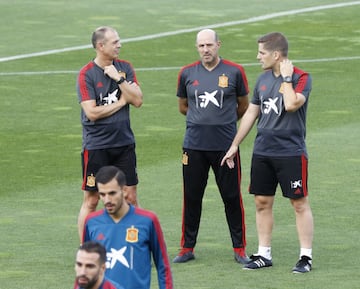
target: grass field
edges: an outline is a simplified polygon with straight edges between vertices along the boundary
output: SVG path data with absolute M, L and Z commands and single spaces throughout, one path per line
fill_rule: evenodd
M 112 1 L 24 0 L 0 2 L 1 35 L 0 56 L 0 289 L 59 289 L 72 288 L 74 277 L 74 254 L 78 245 L 76 221 L 82 197 L 80 160 L 81 130 L 75 84 L 77 71 L 94 56 L 94 51 L 88 48 L 91 32 L 98 26 L 107 24 L 116 27 L 124 41 L 120 57 L 133 62 L 144 94 L 144 105 L 139 109 L 132 109 L 132 123 L 137 142 L 140 202 L 142 206 L 157 212 L 163 228 L 171 260 L 179 250 L 182 196 L 181 185 L 181 150 L 185 121 L 177 110 L 176 79 L 180 67 L 199 58 L 193 45 L 198 27 L 215 25 L 222 41 L 221 55 L 244 65 L 251 88 L 261 70 L 256 63 L 257 37 L 271 31 L 282 31 L 290 41 L 290 57 L 297 65 L 313 75 L 313 89 L 309 103 L 307 141 L 310 158 L 310 198 L 315 219 L 314 266 L 311 274 L 293 275 L 291 269 L 298 257 L 298 244 L 293 213 L 288 201 L 278 194 L 275 206 L 275 226 L 273 236 L 273 268 L 253 272 L 245 271 L 233 260 L 231 244 L 220 197 L 211 174 L 204 201 L 204 207 L 196 253 L 196 261 L 172 266 L 175 288 L 210 289 L 222 288 L 231 289 L 259 288 L 278 289 L 359 288 L 360 255 L 359 250 L 360 136 L 360 84 L 360 1 L 318 0 L 316 5 L 350 4 L 346 6 L 311 9 L 315 4 L 309 0 L 298 1 L 260 0 L 186 1 Z M 243 173 L 242 189 L 246 213 L 248 254 L 257 250 L 257 240 L 253 199 L 247 192 L 250 160 L 254 135 L 254 130 L 241 146 Z M 58 49 L 66 50 L 37 56 L 30 54 Z M 155 273 L 152 288 L 157 288 Z

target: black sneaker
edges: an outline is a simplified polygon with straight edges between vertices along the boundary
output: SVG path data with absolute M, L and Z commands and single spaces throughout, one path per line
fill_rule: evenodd
M 300 259 L 296 264 L 294 268 L 292 270 L 293 273 L 306 273 L 311 271 L 312 264 L 312 260 L 310 257 L 302 255 Z
M 241 264 L 247 264 L 252 260 L 245 254 L 241 256 L 240 254 L 234 253 L 234 258 L 236 261 L 237 262 Z
M 173 259 L 173 263 L 184 263 L 189 261 L 195 259 L 195 256 L 192 249 L 188 248 L 183 248 L 177 256 Z
M 250 257 L 251 261 L 248 263 L 244 265 L 243 269 L 248 270 L 260 269 L 261 268 L 268 267 L 272 266 L 272 260 L 266 258 L 259 255 L 251 255 Z

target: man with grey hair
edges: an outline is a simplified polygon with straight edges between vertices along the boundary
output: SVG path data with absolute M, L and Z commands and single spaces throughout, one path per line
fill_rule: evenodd
M 82 188 L 84 195 L 78 219 L 78 232 L 81 241 L 85 217 L 91 212 L 95 211 L 98 203 L 99 197 L 95 183 L 95 176 L 100 167 L 107 165 L 115 165 L 125 173 L 127 182 L 125 189 L 127 202 L 138 205 L 136 188 L 138 183 L 135 148 L 135 139 L 130 124 L 130 106 L 141 107 L 143 100 L 143 95 L 138 83 L 134 69 L 128 61 L 117 59 L 122 46 L 119 36 L 115 28 L 104 26 L 96 29 L 92 35 L 92 44 L 96 52 L 96 57 L 80 70 L 77 81 L 77 89 L 78 99 L 81 106 L 81 121 L 83 129 L 82 158 L 82 165 L 83 179 Z

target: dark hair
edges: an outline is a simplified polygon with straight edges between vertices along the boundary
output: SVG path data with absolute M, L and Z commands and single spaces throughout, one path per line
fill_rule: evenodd
M 126 183 L 126 178 L 123 172 L 118 168 L 114 166 L 103 166 L 97 173 L 95 177 L 96 183 L 106 184 L 115 178 L 120 187 L 123 187 Z
M 99 254 L 99 259 L 101 264 L 104 264 L 106 261 L 106 251 L 105 247 L 101 244 L 97 242 L 93 241 L 89 241 L 87 242 L 86 242 L 81 245 L 80 246 L 78 250 L 81 251 L 85 251 L 89 253 L 95 253 Z
M 262 36 L 258 39 L 258 43 L 263 43 L 264 50 L 265 49 L 269 51 L 278 51 L 280 52 L 282 56 L 287 57 L 288 53 L 288 42 L 286 38 L 282 33 L 278 32 L 272 32 Z
M 107 26 L 103 26 L 98 28 L 93 32 L 91 40 L 93 47 L 96 48 L 96 45 L 97 43 L 105 40 L 105 35 L 107 31 L 111 30 L 116 31 L 112 28 Z

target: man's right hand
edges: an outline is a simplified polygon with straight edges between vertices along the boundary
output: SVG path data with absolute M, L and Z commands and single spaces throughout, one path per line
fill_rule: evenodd
M 233 169 L 235 165 L 234 160 L 234 158 L 238 150 L 238 147 L 236 146 L 231 146 L 223 158 L 221 162 L 221 166 L 223 166 L 225 163 L 226 161 L 227 166 L 231 169 Z

